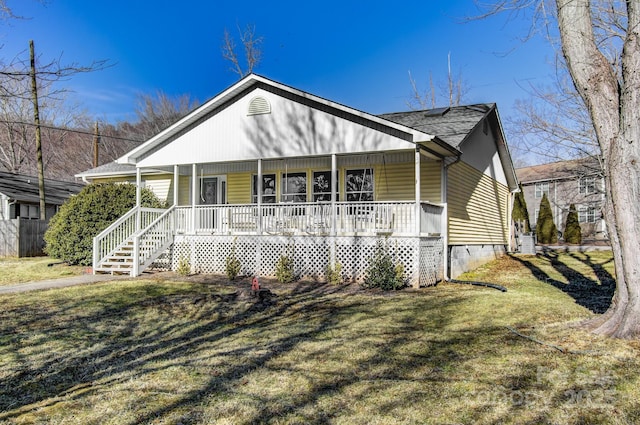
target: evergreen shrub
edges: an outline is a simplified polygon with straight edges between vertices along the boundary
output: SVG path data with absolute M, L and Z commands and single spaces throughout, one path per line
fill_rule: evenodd
M 86 186 L 81 192 L 67 200 L 49 222 L 48 229 L 44 235 L 45 245 L 45 252 L 50 256 L 61 260 L 73 265 L 83 265 L 88 266 L 92 264 L 93 238 L 136 205 L 136 188 L 133 184 L 97 183 Z M 142 192 L 142 207 L 163 208 L 167 206 L 157 198 L 153 192 L 145 188 Z
M 539 211 L 538 219 L 536 225 L 536 231 L 538 243 L 545 244 L 553 244 L 558 242 L 558 231 L 553 219 L 551 207 L 545 192 L 541 201 Z
M 578 214 L 574 204 L 571 204 L 569 210 L 566 221 L 564 233 L 564 238 L 566 243 L 577 244 L 581 244 L 582 240 L 582 231 L 579 222 Z

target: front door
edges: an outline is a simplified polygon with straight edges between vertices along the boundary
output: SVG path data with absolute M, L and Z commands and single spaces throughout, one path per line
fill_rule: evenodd
M 201 181 L 199 205 L 216 205 L 226 203 L 226 176 L 213 176 L 209 177 L 203 177 Z M 222 216 L 221 212 L 213 208 L 207 208 L 200 211 L 200 228 L 215 231 L 221 228 L 221 220 Z
M 225 176 L 216 176 L 212 177 L 204 177 L 201 179 L 200 202 L 201 205 L 205 205 L 222 204 L 226 203 L 226 180 Z

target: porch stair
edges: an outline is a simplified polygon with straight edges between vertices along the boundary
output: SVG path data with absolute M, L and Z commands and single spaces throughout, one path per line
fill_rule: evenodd
M 134 208 L 94 238 L 94 247 L 93 270 L 94 274 L 126 274 L 132 276 L 138 276 L 173 244 L 175 229 L 174 206 L 166 210 L 135 207 Z
M 102 261 L 101 260 L 100 265 L 94 268 L 94 273 L 99 274 L 112 274 L 110 275 L 122 274 L 131 275 L 133 270 L 134 257 L 133 254 L 134 245 L 132 239 L 130 239 Z

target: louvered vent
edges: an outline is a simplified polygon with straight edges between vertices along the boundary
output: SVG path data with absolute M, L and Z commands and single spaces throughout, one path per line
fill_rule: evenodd
M 248 109 L 248 115 L 269 114 L 271 113 L 271 107 L 269 102 L 264 97 L 258 96 L 251 99 Z

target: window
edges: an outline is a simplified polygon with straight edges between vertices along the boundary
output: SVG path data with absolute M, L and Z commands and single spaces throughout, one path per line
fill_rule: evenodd
M 534 219 L 534 223 L 537 223 L 539 215 L 540 210 L 537 207 L 535 210 Z
M 19 217 L 25 219 L 38 219 L 39 217 L 39 206 L 37 205 L 24 204 L 20 204 L 20 213 Z
M 536 183 L 535 186 L 535 198 L 542 198 L 544 193 L 546 193 L 548 198 L 549 194 L 549 184 L 550 183 L 547 182 L 543 183 Z
M 580 223 L 595 223 L 597 219 L 597 211 L 595 207 L 587 207 L 583 206 L 578 208 L 578 217 Z
M 300 172 L 298 173 L 287 173 L 282 175 L 282 183 L 281 188 L 282 194 L 281 198 L 282 202 L 307 202 L 307 176 L 305 172 Z
M 581 194 L 592 194 L 596 192 L 596 185 L 595 178 L 593 177 L 582 177 L 579 181 L 579 190 Z
M 332 184 L 330 171 L 321 171 L 313 173 L 313 202 L 331 201 L 331 188 Z
M 275 174 L 266 174 L 262 176 L 263 181 L 262 186 L 262 203 L 276 203 L 276 178 Z M 252 185 L 252 203 L 257 203 L 257 181 L 258 176 L 253 174 Z
M 373 170 L 369 168 L 366 169 L 361 169 L 347 170 L 345 178 L 345 192 L 347 201 L 374 201 L 374 189 Z

